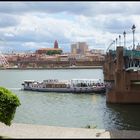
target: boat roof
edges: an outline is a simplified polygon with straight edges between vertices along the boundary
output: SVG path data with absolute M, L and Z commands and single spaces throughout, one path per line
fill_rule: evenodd
M 35 82 L 35 80 L 24 80 L 24 82 Z
M 88 82 L 92 81 L 92 82 L 101 82 L 101 79 L 85 79 L 85 78 L 82 79 L 82 78 L 77 79 L 79 78 L 71 79 L 71 80 L 60 80 L 59 83 L 69 83 L 70 81 L 73 81 L 73 82 L 76 81 L 76 82 L 79 81 L 80 82 L 88 81 Z M 58 83 L 58 81 L 56 79 L 53 79 L 53 80 L 52 79 L 50 80 L 49 78 L 48 80 L 45 80 L 43 82 L 45 82 L 48 81 L 48 83 L 51 83 L 52 82 L 52 83 L 55 83 L 55 82 Z M 24 80 L 24 82 L 26 82 L 26 83 L 38 82 L 34 80 Z M 52 81 L 51 81 L 52 80 Z
M 101 81 L 101 79 L 72 79 L 72 81 Z

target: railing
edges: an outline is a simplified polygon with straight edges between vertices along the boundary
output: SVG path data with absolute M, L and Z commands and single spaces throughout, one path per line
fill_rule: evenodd
M 125 47 L 123 51 L 124 61 L 124 69 L 127 71 L 131 71 L 129 70 L 136 71 L 140 71 L 140 51 L 134 50 L 127 50 Z M 110 54 L 111 54 L 111 55 L 113 59 L 113 62 L 115 60 L 116 56 L 116 50 L 110 49 L 109 48 L 107 53 Z
M 127 59 L 126 57 L 127 61 L 125 61 L 125 69 L 130 70 L 136 70 L 134 71 L 139 70 L 140 64 L 140 51 L 134 50 L 124 50 L 123 56 L 127 57 Z
M 124 50 L 124 56 L 127 56 L 133 58 L 140 58 L 140 51 L 134 50 Z

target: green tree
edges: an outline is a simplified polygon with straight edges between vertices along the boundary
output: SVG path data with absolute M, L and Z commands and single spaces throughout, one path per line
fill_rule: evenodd
M 10 126 L 11 125 L 11 121 L 13 120 L 16 110 L 16 108 L 20 105 L 21 105 L 20 101 L 19 101 L 18 97 L 9 90 L 3 87 L 0 87 L 0 122 L 5 123 L 5 124 Z
M 49 55 L 61 54 L 62 52 L 62 50 L 49 50 L 49 52 L 48 50 L 46 54 Z

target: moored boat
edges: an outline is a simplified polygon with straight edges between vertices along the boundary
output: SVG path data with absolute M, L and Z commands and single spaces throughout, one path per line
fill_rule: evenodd
M 100 79 L 79 79 L 65 80 L 51 79 L 47 79 L 49 80 L 45 80 L 41 82 L 40 82 L 33 80 L 25 80 L 23 84 L 22 82 L 23 88 L 25 90 L 35 91 L 46 92 L 56 92 L 77 93 L 104 93 L 106 92 L 106 88 L 104 83 L 102 83 Z

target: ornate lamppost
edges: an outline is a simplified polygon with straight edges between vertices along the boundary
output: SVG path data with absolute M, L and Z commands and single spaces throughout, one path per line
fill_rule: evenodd
M 121 46 L 121 35 L 119 35 L 119 46 Z
M 126 32 L 125 31 L 123 32 L 124 38 L 124 47 L 126 47 Z
M 116 49 L 117 47 L 117 41 L 118 39 L 116 37 Z
M 135 48 L 135 40 L 134 35 L 136 27 L 134 24 L 131 29 L 132 29 L 133 35 L 133 51 Z
M 115 40 L 113 40 L 114 48 L 115 51 Z

